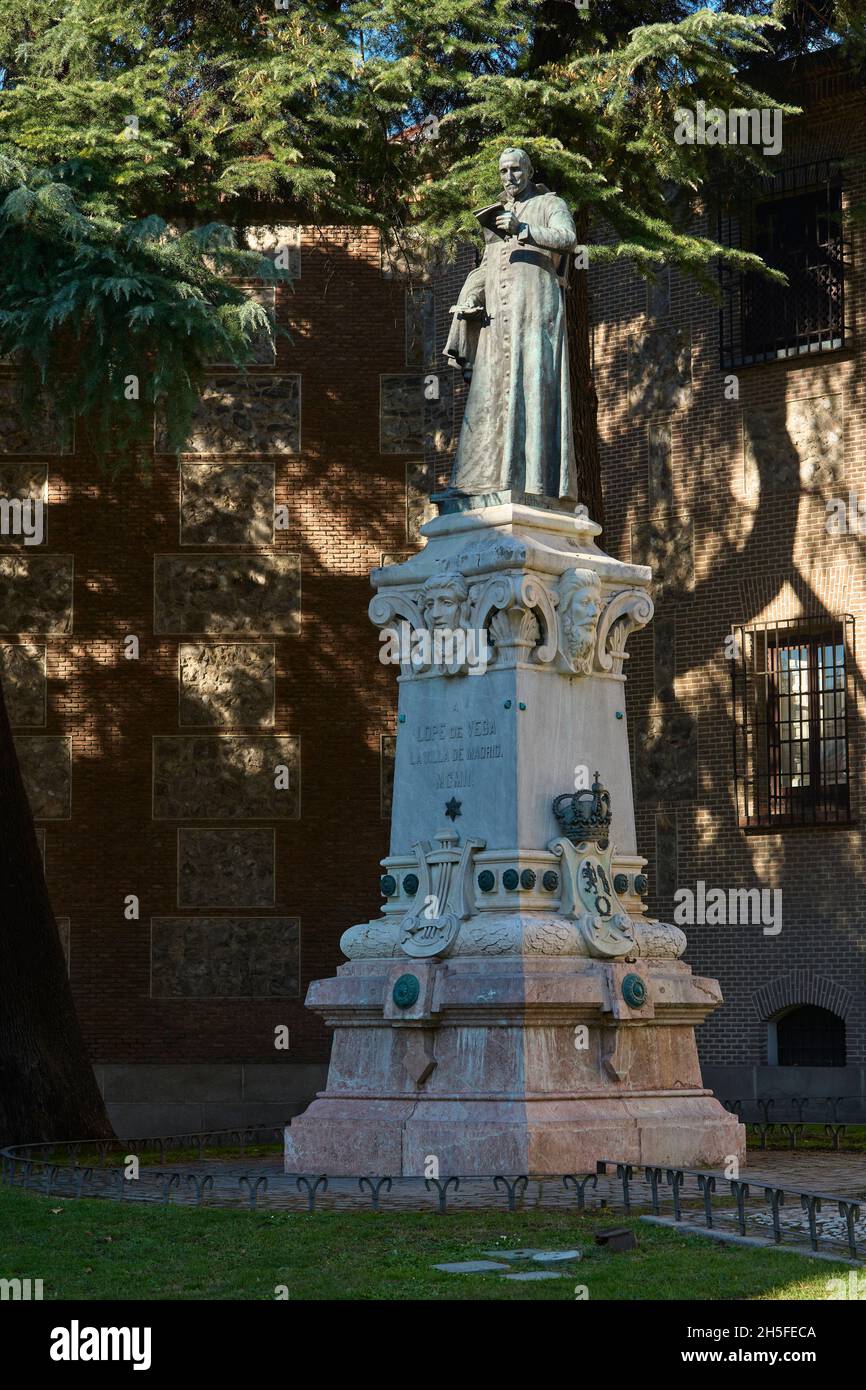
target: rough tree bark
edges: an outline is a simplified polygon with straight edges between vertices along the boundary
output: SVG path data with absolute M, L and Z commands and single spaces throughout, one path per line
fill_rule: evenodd
M 593 521 L 605 524 L 598 437 L 598 401 L 593 377 L 587 271 L 572 266 L 566 296 L 567 343 L 572 401 L 573 426 L 579 502 L 585 504 Z M 549 64 L 561 62 L 564 54 L 585 44 L 587 18 L 585 14 L 559 0 L 542 0 L 536 11 L 531 47 L 530 75 L 535 75 Z M 617 32 L 625 32 L 642 22 L 638 14 L 631 20 L 630 10 L 633 0 L 620 0 L 617 6 L 607 0 L 595 6 L 593 18 L 601 33 L 610 38 Z M 590 230 L 590 209 L 579 207 L 573 211 L 578 245 L 587 246 Z M 568 144 L 568 132 L 558 132 Z M 669 16 L 659 13 L 658 22 Z
M 586 505 L 591 518 L 603 526 L 605 522 L 598 435 L 598 400 L 592 370 L 591 328 L 587 271 L 572 267 L 567 290 L 567 341 L 572 401 L 573 427 L 579 500 Z M 575 217 L 578 245 L 586 245 L 589 232 L 589 215 L 586 209 L 577 209 Z
M 0 684 L 0 1145 L 79 1138 L 113 1138 L 113 1134 L 87 1053 L 74 1006 L 62 946 L 48 894 L 38 842 L 17 759 L 3 693 Z

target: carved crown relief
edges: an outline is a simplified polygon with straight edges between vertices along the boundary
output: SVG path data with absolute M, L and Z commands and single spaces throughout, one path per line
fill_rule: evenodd
M 605 590 L 598 572 L 588 568 L 568 568 L 554 581 L 525 572 L 501 572 L 473 582 L 455 567 L 436 573 L 419 585 L 383 588 L 370 602 L 369 617 L 378 628 L 411 633 L 412 643 L 400 643 L 401 674 L 403 678 L 462 674 L 483 662 L 501 669 L 526 664 L 554 664 L 558 670 L 579 675 L 601 674 L 619 677 L 627 655 L 625 648 L 629 633 L 650 621 L 654 603 L 644 588 Z

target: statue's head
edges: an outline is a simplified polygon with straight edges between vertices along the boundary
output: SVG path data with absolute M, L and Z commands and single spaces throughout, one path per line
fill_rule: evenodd
M 499 175 L 505 193 L 511 200 L 519 197 L 525 190 L 531 181 L 534 171 L 528 155 L 522 148 L 509 148 L 502 152 L 499 161 Z
M 467 604 L 468 588 L 462 575 L 457 572 L 450 572 L 443 575 L 431 576 L 423 585 L 419 598 L 419 606 L 427 627 L 433 629 L 457 630 L 468 618 Z

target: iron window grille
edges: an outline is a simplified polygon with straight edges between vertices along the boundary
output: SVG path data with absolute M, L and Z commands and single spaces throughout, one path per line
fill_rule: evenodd
M 795 1008 L 779 1018 L 776 1023 L 776 1034 L 778 1066 L 846 1066 L 846 1030 L 844 1020 L 822 1007 L 808 1005 Z
M 850 685 L 854 663 L 854 619 L 848 616 L 786 619 L 760 625 L 734 625 L 735 658 L 732 662 L 734 722 L 734 771 L 739 826 L 746 829 L 775 829 L 788 826 L 851 823 L 852 811 L 848 710 L 852 707 Z
M 741 273 L 722 265 L 719 272 L 722 301 L 720 312 L 720 358 L 723 369 L 843 348 L 849 335 L 845 323 L 845 280 L 846 244 L 843 237 L 841 165 L 836 161 L 820 161 L 787 168 L 763 179 L 760 194 L 739 217 L 728 211 L 719 213 L 718 239 L 722 244 L 758 253 L 766 264 L 787 274 L 788 286 L 778 284 L 755 272 Z

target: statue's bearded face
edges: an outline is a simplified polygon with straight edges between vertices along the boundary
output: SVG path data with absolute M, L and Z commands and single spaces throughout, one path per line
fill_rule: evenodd
M 505 151 L 499 162 L 499 173 L 502 186 L 509 199 L 516 199 L 524 192 L 531 180 L 532 170 L 527 157 L 518 151 Z
M 568 606 L 567 613 L 568 624 L 575 639 L 586 643 L 590 638 L 594 624 L 600 610 L 600 605 L 598 591 L 593 587 L 586 587 L 575 592 Z
M 581 660 L 588 655 L 593 643 L 597 619 L 601 609 L 601 589 L 598 577 L 592 570 L 573 570 L 564 574 L 560 582 L 560 610 L 566 647 L 573 660 Z

